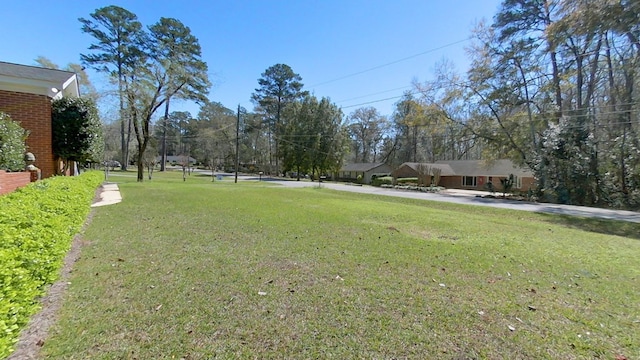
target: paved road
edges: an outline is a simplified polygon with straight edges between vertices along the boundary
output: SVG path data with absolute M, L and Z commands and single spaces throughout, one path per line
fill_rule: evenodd
M 339 191 L 347 191 L 359 193 L 399 197 L 464 204 L 542 213 L 566 215 L 590 218 L 608 219 L 640 223 L 640 212 L 636 212 L 620 210 L 614 210 L 580 206 L 543 203 L 535 203 L 476 197 L 472 192 L 466 192 L 424 193 L 367 186 L 348 185 L 343 183 L 323 182 L 320 186 Z M 262 177 L 262 180 L 292 188 L 307 187 L 318 187 L 318 182 L 300 181 L 294 181 Z M 259 180 L 257 176 L 238 175 L 238 180 Z M 235 174 L 220 173 L 226 181 L 233 180 Z M 115 173 L 109 175 L 122 176 L 124 175 Z
M 592 218 L 609 219 L 640 223 L 640 213 L 631 211 L 615 210 L 578 206 L 544 203 L 535 203 L 476 197 L 472 192 L 428 193 L 390 189 L 368 186 L 360 186 L 329 182 L 323 182 L 320 186 L 339 191 L 347 191 L 359 193 L 409 198 L 472 205 L 518 210 L 533 212 L 576 216 Z M 289 187 L 318 187 L 318 182 L 300 181 L 274 180 L 267 178 L 263 178 L 263 180 Z M 239 180 L 258 180 L 258 177 L 239 176 Z

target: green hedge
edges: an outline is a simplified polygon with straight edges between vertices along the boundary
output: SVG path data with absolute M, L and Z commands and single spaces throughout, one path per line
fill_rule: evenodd
M 18 122 L 14 122 L 6 113 L 0 112 L 0 170 L 19 171 L 24 169 L 25 163 L 23 158 L 26 150 L 25 140 L 26 140 L 28 133 L 22 128 Z
M 103 175 L 99 172 L 88 172 L 76 177 L 55 177 L 31 184 L 12 193 L 0 197 L 0 360 L 10 354 L 22 328 L 39 308 L 39 298 L 44 294 L 46 287 L 57 279 L 65 256 L 69 249 L 74 236 L 81 228 L 88 214 L 95 191 L 102 181 Z
M 409 183 L 418 184 L 418 178 L 416 177 L 409 177 L 405 178 L 399 178 L 395 181 L 397 181 L 397 184 L 405 184 Z
M 383 185 L 392 185 L 393 183 L 393 177 L 389 176 L 384 176 L 386 177 L 380 177 L 372 178 L 371 183 L 372 186 L 377 186 L 379 187 Z

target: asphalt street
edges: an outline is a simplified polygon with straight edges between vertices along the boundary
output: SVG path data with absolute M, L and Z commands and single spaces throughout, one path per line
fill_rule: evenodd
M 566 215 L 589 218 L 594 218 L 625 221 L 636 223 L 640 223 L 640 212 L 597 208 L 592 207 L 568 205 L 545 203 L 538 203 L 478 197 L 479 192 L 454 190 L 449 190 L 439 193 L 426 193 L 383 188 L 370 186 L 362 186 L 331 182 L 322 182 L 320 186 L 326 188 L 339 191 L 348 191 L 358 193 L 400 197 L 461 204 L 491 207 L 550 214 Z M 291 188 L 310 187 L 319 187 L 318 182 L 288 180 L 265 177 L 238 175 L 238 181 L 254 181 L 261 180 Z M 233 181 L 235 174 L 225 173 L 215 173 L 222 176 L 225 181 Z M 113 173 L 114 176 L 135 176 Z M 210 171 L 198 170 L 195 172 L 210 173 Z M 115 191 L 113 196 L 119 197 L 119 191 Z
M 361 186 L 330 182 L 323 182 L 320 186 L 330 189 L 342 191 L 417 199 L 461 204 L 483 206 L 542 213 L 576 216 L 581 217 L 617 220 L 640 223 L 640 213 L 631 211 L 606 209 L 580 206 L 545 203 L 537 203 L 500 199 L 484 198 L 476 196 L 477 192 L 470 192 L 450 190 L 440 193 L 426 193 L 383 188 L 368 186 Z M 262 180 L 288 187 L 319 187 L 318 182 L 278 180 L 263 178 Z M 258 177 L 239 176 L 239 180 L 258 180 Z

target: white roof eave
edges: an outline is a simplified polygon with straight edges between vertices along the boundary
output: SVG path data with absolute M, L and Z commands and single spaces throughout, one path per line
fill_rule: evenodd
M 63 96 L 79 97 L 78 84 L 76 75 L 74 73 L 68 80 L 63 83 L 56 82 L 16 77 L 4 75 L 0 75 L 0 90 L 27 93 L 47 96 L 53 99 L 57 99 Z

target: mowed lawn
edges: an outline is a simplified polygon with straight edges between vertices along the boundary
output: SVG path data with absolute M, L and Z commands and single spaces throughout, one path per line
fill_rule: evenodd
M 158 174 L 152 182 L 135 183 L 133 178 L 112 176 L 118 182 L 125 201 L 119 204 L 95 209 L 93 219 L 85 232 L 81 258 L 76 262 L 58 321 L 44 345 L 42 356 L 53 359 L 327 359 L 593 359 L 640 359 L 640 228 L 635 224 L 565 218 L 555 216 L 341 192 L 317 188 L 289 189 L 260 182 L 215 181 L 193 175 L 183 182 L 180 174 Z

